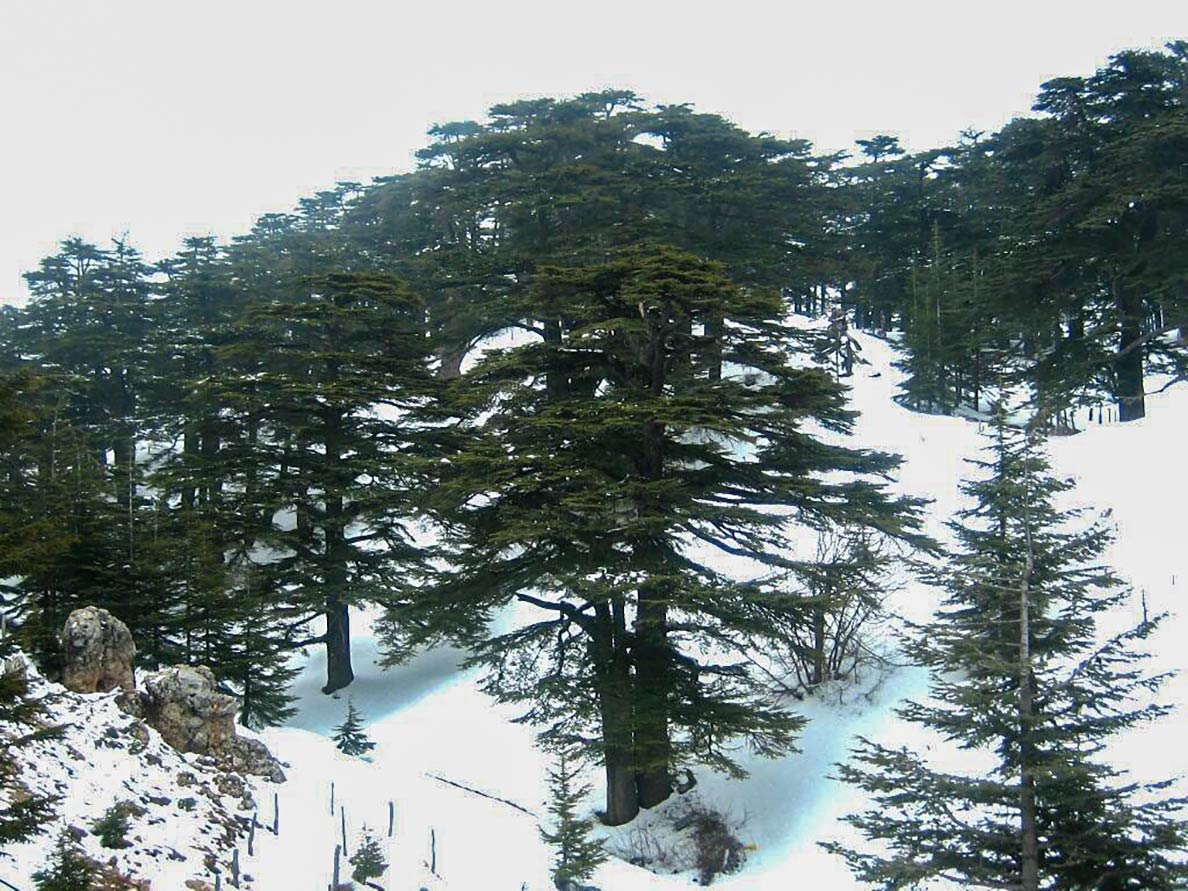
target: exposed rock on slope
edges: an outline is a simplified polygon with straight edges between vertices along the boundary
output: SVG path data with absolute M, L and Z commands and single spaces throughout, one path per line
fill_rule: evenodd
M 129 693 L 135 690 L 133 662 L 136 650 L 132 636 L 125 624 L 106 610 L 92 606 L 73 611 L 65 624 L 62 634 L 64 665 L 62 683 L 67 689 L 77 693 L 104 693 L 119 688 Z
M 232 852 L 253 814 L 260 781 L 246 781 L 215 769 L 212 759 L 179 753 L 146 724 L 120 709 L 118 693 L 78 695 L 44 679 L 31 664 L 25 666 L 31 696 L 46 702 L 45 724 L 65 728 L 60 739 L 35 740 L 14 750 L 22 783 L 28 791 L 58 796 L 58 819 L 36 838 L 0 852 L 0 878 L 22 889 L 29 887 L 29 876 L 44 864 L 57 837 L 66 829 L 79 838 L 86 854 L 100 863 L 111 863 L 121 874 L 149 881 L 155 891 L 181 889 L 189 879 L 213 882 L 213 866 L 217 864 L 227 876 Z M 124 804 L 130 819 L 127 848 L 104 848 L 95 834 L 94 823 L 113 805 Z M 0 736 L 26 735 L 30 728 L 0 724 Z
M 160 733 L 165 741 L 180 752 L 212 756 L 216 765 L 225 770 L 263 776 L 275 782 L 283 782 L 285 778 L 279 764 L 261 742 L 237 735 L 234 721 L 237 705 L 234 698 L 218 692 L 213 674 L 205 667 L 175 666 L 147 674 L 143 679 L 140 704 L 146 722 Z

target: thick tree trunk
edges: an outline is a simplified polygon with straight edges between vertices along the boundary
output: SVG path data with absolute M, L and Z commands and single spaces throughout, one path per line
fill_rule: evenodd
M 325 602 L 327 666 L 327 682 L 322 692 L 329 694 L 345 687 L 353 681 L 348 600 L 347 596 L 349 549 L 346 539 L 343 496 L 334 492 L 334 488 L 342 484 L 345 475 L 339 466 L 342 453 L 341 431 L 342 427 L 342 415 L 338 409 L 327 407 L 324 411 L 325 425 L 325 448 L 328 484 L 331 490 L 325 497 L 325 518 L 322 531 L 325 539 L 325 555 L 327 567 L 324 580 L 327 592 Z
M 613 616 L 610 607 L 604 604 L 596 608 L 595 624 L 590 630 L 590 644 L 600 716 L 606 784 L 606 807 L 603 822 L 607 825 L 616 826 L 631 822 L 640 811 L 637 799 L 631 699 L 632 681 L 628 656 L 624 651 L 625 631 L 622 605 L 617 603 Z
M 325 609 L 326 623 L 327 683 L 322 689 L 322 693 L 331 694 L 349 685 L 354 679 L 351 658 L 349 608 L 339 593 L 335 592 L 326 598 Z
M 650 808 L 666 800 L 672 793 L 672 752 L 669 721 L 669 696 L 672 685 L 672 659 L 667 640 L 667 606 L 665 592 L 648 583 L 639 589 L 634 647 L 635 683 L 635 712 L 637 776 L 636 782 L 640 807 Z
M 1120 332 L 1117 356 L 1115 360 L 1116 396 L 1120 420 L 1124 422 L 1140 419 L 1145 416 L 1144 376 L 1143 371 L 1143 350 L 1139 342 L 1142 336 L 1142 300 L 1132 289 L 1124 288 L 1116 278 L 1114 284 L 1114 299 L 1119 316 Z
M 466 354 L 465 348 L 452 348 L 442 347 L 437 350 L 437 356 L 440 362 L 438 377 L 444 380 L 454 379 L 461 376 L 461 367 Z

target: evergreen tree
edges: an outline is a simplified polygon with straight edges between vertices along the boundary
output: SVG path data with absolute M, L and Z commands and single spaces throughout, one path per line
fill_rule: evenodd
M 554 820 L 553 830 L 540 829 L 542 839 L 556 850 L 555 857 L 554 882 L 559 891 L 565 891 L 590 878 L 594 871 L 606 858 L 601 842 L 591 837 L 592 821 L 579 816 L 579 806 L 591 790 L 591 786 L 579 783 L 574 767 L 574 758 L 560 746 L 556 753 L 554 764 L 548 773 L 551 796 L 548 809 Z
M 47 739 L 60 734 L 61 728 L 36 726 L 44 710 L 41 704 L 29 698 L 24 668 L 12 637 L 0 637 L 0 724 L 9 726 L 0 743 L 0 787 L 9 803 L 0 808 L 0 843 L 15 843 L 23 841 L 44 831 L 55 812 L 55 798 L 30 793 L 21 784 L 15 760 L 10 753 L 22 746 L 39 739 Z
M 624 252 L 598 265 L 541 268 L 521 314 L 554 319 L 559 336 L 487 356 L 456 386 L 457 410 L 468 416 L 467 438 L 432 497 L 447 529 L 443 552 L 452 564 L 406 602 L 393 605 L 385 631 L 391 657 L 402 658 L 415 646 L 447 637 L 473 646 L 473 662 L 491 667 L 488 689 L 499 698 L 527 706 L 526 718 L 544 726 L 545 737 L 573 738 L 590 729 L 607 776 L 607 823 L 620 824 L 670 795 L 677 763 L 693 759 L 738 774 L 725 742 L 740 737 L 768 755 L 786 750 L 801 722 L 772 701 L 751 663 L 705 658 L 724 647 L 736 654 L 768 649 L 785 613 L 805 609 L 764 580 L 764 572 L 798 566 L 786 522 L 773 508 L 780 504 L 808 523 L 844 522 L 894 535 L 911 535 L 913 504 L 888 498 L 875 478 L 893 471 L 893 457 L 824 444 L 801 429 L 806 416 L 839 433 L 850 429 L 842 391 L 825 373 L 792 365 L 778 294 L 738 289 L 717 266 L 667 247 Z M 514 599 L 540 610 L 523 626 L 492 638 L 485 633 L 491 611 Z M 760 580 L 743 584 L 710 567 L 715 552 L 750 561 Z M 716 361 L 698 366 L 709 345 L 737 370 L 719 376 Z M 839 467 L 853 475 L 844 483 L 829 482 L 824 472 Z
M 383 855 L 382 845 L 376 836 L 365 826 L 363 830 L 363 838 L 349 861 L 353 868 L 351 878 L 355 881 L 366 883 L 373 879 L 380 878 L 388 867 L 387 863 Z
M 89 891 L 92 881 L 97 875 L 96 867 L 93 861 L 86 857 L 72 837 L 65 831 L 60 835 L 49 862 L 44 867 L 33 873 L 32 877 L 36 891 Z
M 409 585 L 409 573 L 423 558 L 410 529 L 431 446 L 426 415 L 432 388 L 427 366 L 428 345 L 421 332 L 421 303 L 402 283 L 384 275 L 345 273 L 290 282 L 286 299 L 252 308 L 241 321 L 242 331 L 232 349 L 236 364 L 221 384 L 250 418 L 251 436 L 225 460 L 242 483 L 235 509 L 259 520 L 253 544 L 270 549 L 270 556 L 255 561 L 254 575 L 263 577 L 273 597 L 275 619 L 291 630 L 288 649 L 320 643 L 327 652 L 327 694 L 342 688 L 353 680 L 350 640 L 350 607 L 354 604 L 393 597 Z M 297 634 L 316 620 L 325 620 L 324 630 L 298 639 Z
M 1166 795 L 1167 783 L 1133 783 L 1105 762 L 1106 743 L 1113 735 L 1164 715 L 1165 706 L 1135 703 L 1136 695 L 1155 689 L 1163 678 L 1145 676 L 1136 664 L 1143 658 L 1137 647 L 1158 624 L 1145 618 L 1136 628 L 1106 638 L 1098 632 L 1098 617 L 1120 604 L 1126 590 L 1098 561 L 1109 537 L 1103 527 L 1078 525 L 1076 511 L 1059 511 L 1053 501 L 1072 486 L 1049 475 L 1037 433 L 1010 429 L 1000 406 L 989 459 L 974 462 L 981 476 L 962 488 L 976 503 L 951 524 L 961 549 L 935 578 L 948 594 L 941 610 L 908 650 L 933 671 L 931 701 L 903 706 L 901 716 L 963 749 L 984 753 L 993 767 L 966 773 L 938 770 L 925 755 L 864 740 L 839 775 L 872 795 L 875 807 L 847 819 L 880 847 L 865 853 L 833 844 L 862 880 L 887 889 L 913 887 L 937 878 L 967 887 L 1037 889 L 1169 889 L 1183 886 L 1188 835 L 1179 816 L 1186 800 Z
M 362 718 L 354 706 L 353 700 L 348 699 L 347 712 L 343 723 L 335 728 L 332 735 L 338 749 L 348 755 L 355 757 L 364 755 L 375 748 L 375 743 L 368 738 Z

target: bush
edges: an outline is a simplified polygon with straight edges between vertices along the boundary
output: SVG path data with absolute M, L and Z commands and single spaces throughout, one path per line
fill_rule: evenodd
M 611 851 L 624 860 L 659 874 L 676 874 L 695 871 L 699 885 L 709 885 L 720 875 L 736 872 L 743 865 L 748 848 L 738 837 L 742 822 L 714 810 L 695 793 L 669 802 L 611 842 Z
M 107 809 L 102 817 L 94 823 L 92 827 L 102 846 L 108 848 L 121 848 L 128 847 L 129 843 L 126 837 L 130 827 L 129 818 L 130 810 L 127 804 L 123 802 L 117 802 Z
M 696 865 L 701 885 L 710 885 L 718 875 L 733 873 L 741 867 L 744 857 L 744 846 L 720 814 L 707 810 L 694 813 L 695 825 L 694 836 L 696 843 Z

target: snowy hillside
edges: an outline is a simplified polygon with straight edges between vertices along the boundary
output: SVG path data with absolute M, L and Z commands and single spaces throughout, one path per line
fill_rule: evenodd
M 386 889 L 452 889 L 456 891 L 544 891 L 550 887 L 551 852 L 538 835 L 546 797 L 543 759 L 533 744 L 533 731 L 478 691 L 476 675 L 457 670 L 461 653 L 436 650 L 386 673 L 375 666 L 377 644 L 360 616 L 356 653 L 357 681 L 339 697 L 322 696 L 323 655 L 312 654 L 297 684 L 300 710 L 287 726 L 261 735 L 287 768 L 287 783 L 256 786 L 262 823 L 271 823 L 273 789 L 279 797 L 279 835 L 258 831 L 251 857 L 242 834 L 237 841 L 246 885 L 261 891 L 323 891 L 331 881 L 335 846 L 345 841 L 348 858 L 368 828 L 382 840 L 390 870 L 376 884 Z M 751 777 L 734 781 L 702 771 L 694 796 L 736 821 L 749 853 L 743 869 L 714 883 L 728 889 L 810 888 L 843 890 L 858 887 L 840 860 L 817 848 L 818 840 L 847 837 L 838 818 L 862 805 L 855 792 L 827 778 L 859 733 L 883 742 L 926 744 L 890 714 L 899 698 L 926 694 L 926 677 L 920 669 L 902 667 L 794 707 L 810 719 L 797 754 L 773 761 L 739 754 Z M 64 822 L 85 826 L 116 798 L 129 797 L 148 809 L 135 823 L 137 848 L 114 853 L 122 869 L 151 878 L 153 889 L 177 889 L 191 876 L 214 877 L 202 866 L 202 850 L 216 851 L 226 869 L 225 831 L 251 807 L 231 798 L 176 789 L 180 770 L 194 772 L 198 788 L 214 787 L 216 780 L 151 736 L 133 759 L 128 739 L 110 743 L 106 728 L 129 723 L 108 696 L 70 697 L 59 707 L 74 725 L 60 748 L 32 752 L 45 783 L 69 783 Z M 1112 556 L 1116 569 L 1136 587 L 1129 614 L 1117 618 L 1124 625 L 1141 615 L 1141 594 L 1152 612 L 1176 611 L 1184 579 L 1180 512 L 1188 496 L 1188 478 L 1177 472 L 1188 428 L 1188 388 L 1180 387 L 1152 399 L 1148 419 L 1123 426 L 1091 426 L 1082 434 L 1051 441 L 1055 469 L 1078 479 L 1075 501 L 1108 514 L 1119 530 Z M 863 447 L 893 451 L 904 457 L 896 489 L 932 499 L 927 532 L 946 539 L 944 523 L 960 504 L 958 488 L 966 459 L 982 447 L 977 422 L 911 413 L 893 401 L 898 378 L 891 344 L 858 333 L 868 365 L 857 367 L 852 401 L 861 414 L 854 440 Z M 1188 755 L 1181 743 L 1188 719 L 1181 714 L 1120 742 L 1113 751 L 1115 763 L 1151 778 L 1188 772 Z M 614 858 L 597 872 L 593 883 L 605 891 L 685 888 L 696 882 L 692 872 L 661 876 Z M 611 849 L 629 855 L 633 850 L 673 844 L 661 812 L 685 806 L 680 796 L 623 828 L 603 832 Z M 363 715 L 376 746 L 369 759 L 349 758 L 335 749 L 328 732 L 344 718 L 348 695 Z M 0 876 L 22 891 L 51 840 L 51 833 L 0 860 Z M 935 592 L 905 578 L 888 603 L 894 614 L 923 619 L 935 605 Z M 1175 614 L 1156 639 L 1155 669 L 1176 669 L 1179 648 L 1188 637 L 1188 617 Z M 1188 703 L 1188 678 L 1178 677 L 1163 692 L 1168 701 Z M 102 859 L 113 854 L 85 838 L 89 853 Z M 61 758 L 60 776 L 50 776 L 44 765 Z M 195 810 L 178 810 L 185 796 L 197 798 Z
M 385 840 L 391 865 L 385 888 L 548 889 L 550 853 L 537 834 L 545 796 L 543 759 L 534 748 L 531 729 L 511 722 L 514 712 L 497 707 L 476 689 L 476 677 L 457 673 L 458 653 L 433 652 L 389 673 L 374 667 L 375 642 L 362 630 L 358 650 L 359 677 L 348 692 L 367 720 L 377 747 L 370 762 L 342 757 L 325 737 L 345 714 L 346 698 L 328 699 L 318 692 L 324 669 L 315 655 L 298 683 L 302 710 L 288 727 L 268 732 L 264 738 L 281 759 L 294 765 L 280 794 L 284 825 L 279 839 L 265 838 L 252 865 L 260 891 L 324 888 L 329 879 L 334 845 L 342 830 L 341 814 L 330 814 L 330 783 L 345 809 L 349 850 L 365 824 L 386 834 L 389 801 L 395 804 L 395 836 Z M 889 712 L 899 697 L 924 695 L 927 679 L 919 669 L 902 668 L 873 689 L 838 690 L 829 702 L 804 702 L 796 707 L 811 719 L 796 755 L 773 761 L 741 756 L 752 776 L 739 782 L 701 772 L 696 795 L 741 823 L 740 838 L 753 847 L 743 870 L 715 884 L 730 889 L 816 888 L 844 890 L 857 887 L 842 863 L 814 843 L 844 834 L 837 818 L 861 805 L 855 792 L 828 779 L 831 764 L 843 758 L 857 733 L 886 741 L 913 742 Z M 1132 615 L 1118 617 L 1121 624 L 1137 618 L 1143 590 L 1152 611 L 1176 611 L 1183 577 L 1179 511 L 1188 496 L 1188 479 L 1167 469 L 1176 466 L 1188 429 L 1188 392 L 1181 386 L 1153 399 L 1149 419 L 1123 426 L 1092 426 L 1080 435 L 1052 440 L 1055 469 L 1078 479 L 1077 502 L 1110 514 L 1119 531 L 1112 554 L 1117 570 L 1136 586 Z M 890 344 L 859 333 L 867 364 L 856 369 L 853 404 L 862 414 L 854 437 L 861 446 L 898 452 L 905 458 L 897 488 L 933 499 L 927 531 L 945 539 L 944 523 L 959 504 L 958 482 L 966 470 L 963 462 L 982 446 L 976 422 L 915 414 L 893 402 L 898 380 Z M 1188 755 L 1180 744 L 1186 718 L 1175 716 L 1116 747 L 1116 763 L 1155 776 L 1188 772 Z M 690 887 L 694 875 L 659 876 L 616 860 L 600 869 L 594 883 L 607 891 Z M 616 851 L 667 842 L 653 812 L 609 838 Z M 930 614 L 936 595 L 918 583 L 906 582 L 891 598 L 891 609 L 917 619 Z M 1188 618 L 1174 615 L 1158 636 L 1155 647 L 1163 655 L 1151 668 L 1176 668 L 1176 649 L 1188 636 Z M 1173 702 L 1188 702 L 1188 677 L 1171 680 L 1164 693 Z M 436 838 L 437 876 L 429 874 L 431 834 Z M 478 791 L 514 803 L 517 807 L 477 795 Z
M 20 782 L 32 794 L 60 796 L 57 821 L 34 840 L 0 851 L 0 880 L 21 891 L 32 888 L 32 873 L 45 865 L 49 853 L 64 829 L 77 837 L 85 854 L 97 862 L 114 866 L 124 878 L 151 881 L 152 889 L 180 889 L 213 880 L 215 866 L 228 875 L 234 850 L 259 801 L 272 800 L 263 787 L 268 783 L 250 782 L 214 769 L 209 761 L 177 753 L 153 730 L 124 712 L 116 703 L 117 693 L 80 695 L 48 682 L 30 665 L 25 665 L 30 697 L 45 703 L 44 724 L 64 729 L 61 738 L 30 743 L 16 750 Z M 111 806 L 126 804 L 130 822 L 125 847 L 103 847 L 94 826 Z M 11 730 L 0 724 L 0 733 Z

